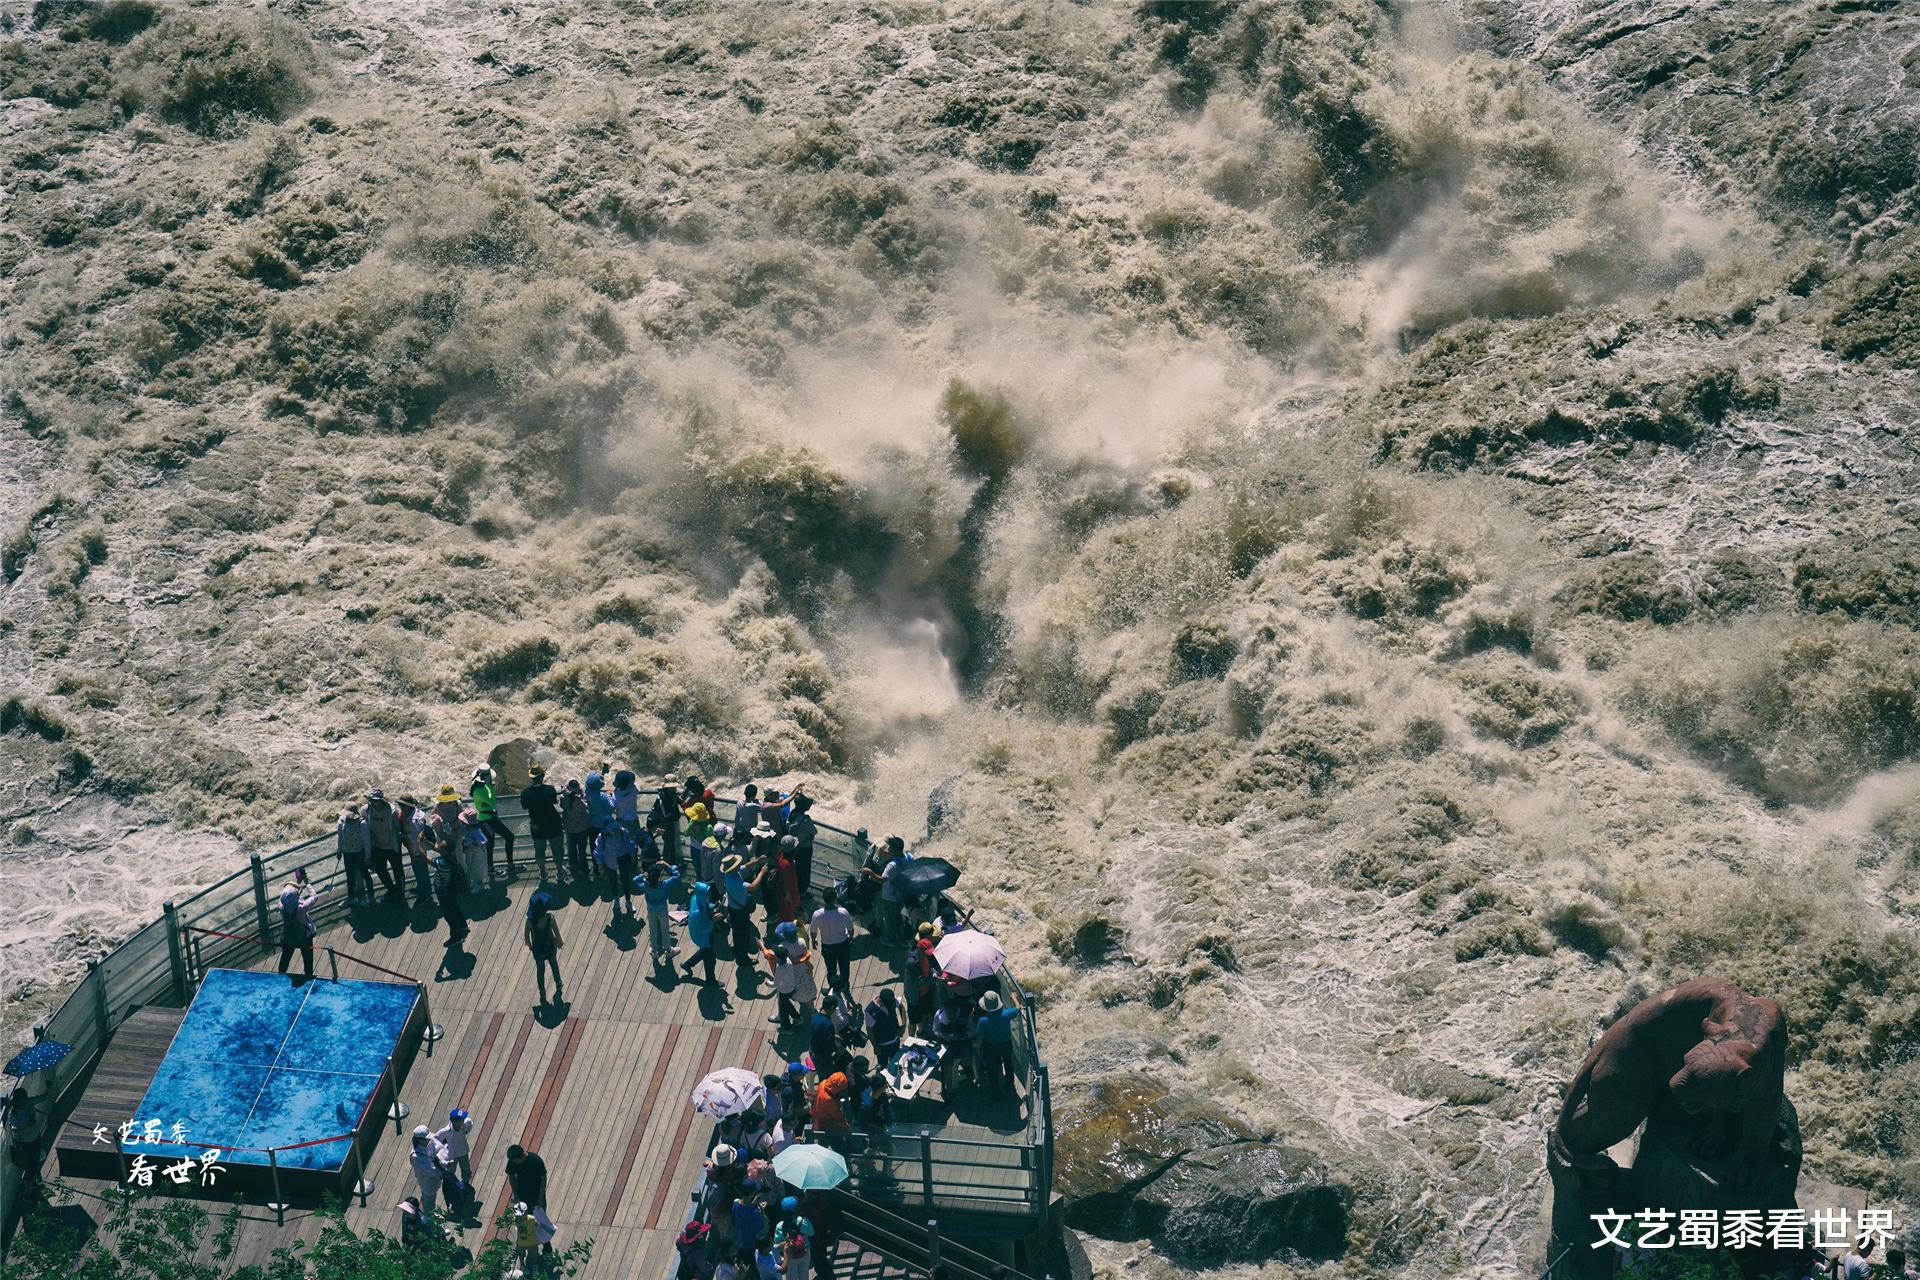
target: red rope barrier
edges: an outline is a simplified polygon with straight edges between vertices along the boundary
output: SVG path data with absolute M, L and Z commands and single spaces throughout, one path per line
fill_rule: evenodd
M 198 933 L 225 939 L 244 941 L 271 947 L 275 944 L 256 937 L 227 933 L 220 931 L 193 926 L 182 925 L 182 931 L 186 933 Z
M 349 953 L 335 949 L 334 953 L 339 957 L 367 967 L 376 971 L 399 979 L 411 985 L 421 985 L 418 980 L 362 959 Z
M 338 957 L 399 979 L 411 985 L 423 985 L 417 979 L 373 963 L 340 949 L 328 948 Z M 255 937 L 232 934 L 200 927 L 182 925 L 182 932 L 198 933 L 225 939 L 250 942 L 269 947 L 278 945 Z

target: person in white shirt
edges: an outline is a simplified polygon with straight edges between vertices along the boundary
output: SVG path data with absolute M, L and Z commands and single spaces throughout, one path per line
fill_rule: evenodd
M 470 1155 L 470 1142 L 473 1125 L 469 1112 L 460 1108 L 453 1108 L 449 1114 L 449 1123 L 434 1133 L 434 1140 L 444 1153 L 445 1159 L 457 1169 L 461 1181 L 471 1186 L 472 1174 Z
M 1873 1265 L 1870 1260 L 1876 1242 L 1869 1238 L 1842 1257 L 1840 1274 L 1841 1280 L 1871 1280 L 1873 1273 Z
M 409 1155 L 409 1165 L 419 1190 L 419 1197 L 423 1213 L 430 1216 L 435 1210 L 445 1174 L 444 1161 L 430 1131 L 423 1123 L 414 1128 L 412 1138 L 412 1149 Z
M 814 944 L 823 956 L 826 972 L 826 985 L 831 988 L 851 989 L 851 941 L 854 930 L 853 915 L 840 903 L 835 889 L 826 889 L 823 894 L 823 905 L 811 915 L 810 930 Z

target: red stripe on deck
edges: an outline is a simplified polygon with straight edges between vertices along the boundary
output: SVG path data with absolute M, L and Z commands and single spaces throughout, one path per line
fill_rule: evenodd
M 504 1012 L 493 1012 L 489 1024 L 464 1087 L 458 1096 L 459 1100 L 457 1105 L 463 1109 L 470 1109 L 473 1097 L 478 1087 L 494 1043 L 505 1017 Z
M 542 1084 L 518 1145 L 530 1152 L 537 1152 L 538 1146 L 546 1131 L 578 1046 L 585 1019 L 567 1018 L 564 1023 L 554 1061 Z M 503 1186 L 489 1221 L 496 1219 L 506 1210 L 511 1185 Z
M 660 1090 L 656 1088 L 648 1092 L 641 1110 L 633 1125 L 627 1146 L 612 1188 L 600 1218 L 600 1226 L 607 1227 L 612 1225 L 630 1179 L 652 1114 L 659 1097 Z M 669 1027 L 655 1067 L 655 1076 L 662 1075 L 672 1058 L 681 1028 L 677 1024 Z
M 670 1193 L 677 1192 L 684 1195 L 692 1191 L 692 1185 L 676 1186 L 675 1181 L 677 1164 L 696 1114 L 690 1105 L 684 1109 L 670 1150 L 661 1167 L 661 1176 L 647 1225 L 657 1229 L 661 1224 L 660 1220 Z M 703 1056 L 695 1074 L 696 1081 L 704 1078 L 711 1070 L 723 1032 L 722 1026 L 715 1026 L 710 1032 Z
M 522 1022 L 514 1045 L 494 1091 L 489 1109 L 483 1113 L 483 1121 L 494 1121 L 501 1113 L 519 1061 L 535 1024 L 535 1017 L 530 1013 L 522 1016 Z M 471 1162 L 476 1168 L 480 1167 L 492 1127 L 490 1122 L 475 1126 L 477 1131 L 471 1146 Z

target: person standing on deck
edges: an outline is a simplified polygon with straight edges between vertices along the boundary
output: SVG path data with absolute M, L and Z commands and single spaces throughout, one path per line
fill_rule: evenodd
M 780 850 L 776 866 L 778 894 L 776 910 L 777 920 L 784 922 L 799 922 L 803 883 L 799 878 L 798 864 L 795 860 L 799 850 L 797 837 L 790 834 L 780 838 Z
M 483 766 L 475 770 L 471 786 L 471 799 L 480 824 L 496 842 L 503 846 L 506 874 L 510 879 L 515 873 L 513 850 L 515 842 L 514 833 L 497 817 L 494 775 L 490 768 Z M 492 853 L 489 849 L 489 871 L 492 872 Z
M 400 822 L 393 807 L 380 788 L 374 787 L 365 794 L 364 820 L 371 864 L 388 893 L 405 896 L 406 888 L 405 870 L 401 860 L 401 849 L 404 839 Z
M 471 1150 L 471 1136 L 474 1128 L 469 1112 L 457 1107 L 449 1111 L 449 1122 L 434 1134 L 435 1141 L 442 1148 L 445 1158 L 457 1171 L 461 1181 L 471 1187 L 472 1183 Z
M 565 790 L 560 794 L 558 802 L 566 841 L 569 871 L 577 882 L 584 883 L 592 877 L 591 850 L 593 830 L 588 814 L 585 796 L 580 779 L 569 779 Z
M 525 942 L 533 957 L 540 998 L 540 1007 L 548 1007 L 545 978 L 546 970 L 551 967 L 554 981 L 554 1002 L 564 1002 L 561 976 L 557 962 L 558 951 L 564 945 L 556 916 L 551 912 L 551 896 L 542 890 L 533 894 L 529 902 L 524 930 Z
M 347 901 L 350 906 L 373 903 L 372 876 L 369 872 L 367 847 L 368 835 L 367 826 L 361 815 L 358 805 L 348 804 L 342 811 L 336 823 L 336 850 L 344 870 L 347 886 Z
M 464 809 L 456 826 L 460 838 L 461 857 L 470 887 L 490 888 L 494 877 L 490 838 L 475 809 Z
M 788 834 L 797 841 L 793 859 L 795 864 L 799 895 L 803 899 L 811 892 L 811 880 L 817 831 L 817 825 L 809 815 L 813 802 L 811 797 L 796 791 L 792 799 Z
M 763 956 L 773 976 L 777 1000 L 777 1014 L 767 1019 L 778 1024 L 782 1032 L 802 1023 L 806 1017 L 801 1010 L 798 997 L 801 983 L 801 960 L 796 959 L 785 945 L 775 940 L 771 947 L 763 951 Z
M 601 829 L 595 839 L 594 850 L 595 864 L 608 879 L 609 897 L 615 920 L 621 916 L 623 897 L 625 914 L 633 914 L 630 877 L 632 861 L 631 839 L 625 827 L 616 821 Z
M 551 1241 L 554 1234 L 554 1227 L 546 1208 L 548 1173 L 544 1160 L 536 1153 L 528 1151 L 518 1144 L 509 1146 L 506 1156 L 506 1175 L 514 1198 L 527 1205 L 541 1231 L 543 1255 L 550 1259 L 552 1254 Z
M 850 957 L 854 923 L 851 913 L 841 906 L 836 890 L 828 889 L 823 892 L 822 907 L 814 912 L 809 923 L 813 942 L 822 954 L 826 970 L 826 986 L 851 991 Z
M 881 939 L 893 943 L 901 936 L 904 924 L 905 897 L 894 877 L 906 859 L 904 841 L 899 836 L 887 836 L 885 843 L 884 861 L 878 871 L 868 868 L 863 869 L 863 874 L 880 884 L 880 897 L 878 911 Z
M 760 957 L 757 932 L 753 922 L 753 895 L 768 875 L 763 863 L 751 879 L 747 879 L 747 868 L 739 854 L 732 854 L 722 860 L 722 872 L 736 974 L 754 974 Z
M 425 905 L 434 901 L 432 856 L 433 850 L 427 834 L 426 814 L 416 799 L 409 795 L 400 797 L 397 803 L 396 824 L 400 840 L 411 862 L 414 874 L 416 905 Z
M 695 878 L 712 884 L 718 882 L 720 862 L 732 846 L 732 829 L 727 823 L 715 824 L 712 834 L 693 848 L 692 862 Z
M 415 1127 L 412 1134 L 412 1144 L 408 1159 L 410 1169 L 419 1189 L 419 1199 L 423 1212 L 430 1217 L 436 1208 L 445 1177 L 445 1165 L 427 1127 L 422 1124 Z
M 528 766 L 531 782 L 520 793 L 520 800 L 529 822 L 530 836 L 535 852 L 538 877 L 544 881 L 546 877 L 546 861 L 548 853 L 552 854 L 555 879 L 560 878 L 563 872 L 562 855 L 563 822 L 558 808 L 559 792 L 546 781 L 546 768 L 537 762 Z
M 687 932 L 696 949 L 688 961 L 679 967 L 690 977 L 695 964 L 704 964 L 706 985 L 716 985 L 714 941 L 717 923 L 712 898 L 712 889 L 709 883 L 703 881 L 695 883 L 690 897 L 687 922 Z
M 438 821 L 442 835 L 450 834 L 458 837 L 463 806 L 455 787 L 444 784 L 437 794 L 432 814 Z
M 1004 1002 L 998 992 L 989 990 L 979 998 L 975 1032 L 981 1081 L 994 1101 L 1014 1096 L 1013 1041 L 1014 1025 L 1020 1017 L 1018 993 L 1010 987 L 1011 1004 Z
M 456 946 L 469 935 L 469 923 L 459 899 L 468 887 L 464 870 L 451 839 L 443 839 L 433 864 L 434 886 L 449 931 L 447 942 L 448 946 Z
M 749 783 L 743 787 L 743 800 L 735 806 L 732 818 L 732 844 L 742 849 L 750 844 L 755 828 L 760 822 L 759 790 L 755 784 Z
M 885 1070 L 899 1050 L 904 1035 L 904 1021 L 899 1003 L 892 988 L 888 986 L 881 989 L 865 1009 L 865 1027 L 877 1061 Z
M 637 842 L 642 828 L 639 809 L 641 794 L 638 788 L 636 775 L 632 771 L 623 769 L 615 773 L 611 799 L 617 820 Z
M 282 889 L 279 899 L 281 917 L 282 949 L 278 967 L 278 973 L 287 974 L 294 951 L 299 950 L 303 960 L 304 978 L 311 979 L 313 975 L 313 941 L 316 931 L 309 910 L 318 897 L 317 892 L 309 882 L 304 868 L 295 869 L 293 879 Z
M 647 924 L 651 957 L 656 964 L 671 959 L 676 949 L 671 926 L 669 896 L 672 889 L 680 880 L 680 868 L 670 867 L 663 861 L 654 861 L 648 868 L 642 886 L 642 895 L 646 904 Z

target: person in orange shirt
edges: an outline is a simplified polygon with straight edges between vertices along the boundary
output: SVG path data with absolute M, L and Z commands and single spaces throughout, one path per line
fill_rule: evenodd
M 851 1123 L 842 1101 L 852 1091 L 852 1083 L 846 1073 L 836 1071 L 826 1077 L 815 1091 L 811 1112 L 811 1121 L 815 1139 L 830 1147 L 839 1148 L 851 1130 Z

